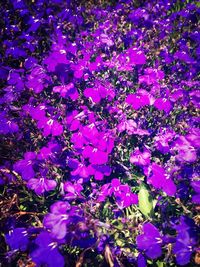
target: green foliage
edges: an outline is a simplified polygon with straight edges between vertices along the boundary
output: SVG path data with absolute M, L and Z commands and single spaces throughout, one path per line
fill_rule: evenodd
M 154 215 L 153 200 L 153 199 L 148 190 L 144 185 L 143 183 L 140 188 L 138 196 L 139 198 L 139 208 L 142 214 L 149 218 L 150 217 L 151 219 Z

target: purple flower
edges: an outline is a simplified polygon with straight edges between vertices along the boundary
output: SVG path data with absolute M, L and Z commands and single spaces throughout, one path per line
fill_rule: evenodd
M 193 195 L 192 198 L 193 203 L 200 204 L 200 180 L 193 180 L 191 183 L 191 185 L 196 194 Z
M 200 147 L 200 129 L 198 128 L 191 128 L 189 131 L 189 132 L 185 137 L 191 144 L 193 147 L 198 148 Z
M 170 144 L 168 144 L 172 141 L 176 134 L 173 130 L 166 128 L 161 128 L 160 131 L 154 138 L 156 148 L 163 153 L 168 153 L 170 150 Z
M 55 72 L 56 71 L 56 67 L 60 64 L 62 64 L 66 65 L 70 63 L 68 59 L 66 57 L 66 51 L 64 49 L 60 49 L 60 50 L 53 51 L 43 62 L 46 66 L 47 64 L 47 70 L 51 72 Z
M 106 165 L 90 165 L 88 166 L 88 170 L 90 174 L 90 175 L 94 175 L 95 180 L 103 180 L 104 176 L 109 176 L 111 174 L 111 170 L 112 171 L 110 167 Z
M 97 202 L 101 202 L 106 201 L 104 200 L 108 197 L 106 196 L 110 196 L 112 193 L 110 190 L 110 183 L 106 183 L 108 184 L 104 184 L 101 188 L 99 192 L 97 192 Z
M 72 200 L 78 198 L 82 198 L 81 191 L 83 190 L 83 186 L 79 183 L 74 183 L 74 184 L 70 182 L 65 182 L 64 185 L 64 190 L 68 193 L 66 194 L 65 195 L 65 199 L 70 200 Z
M 169 113 L 172 108 L 172 106 L 170 102 L 170 101 L 165 98 L 159 98 L 155 100 L 154 105 L 158 110 L 163 110 L 167 113 Z
M 174 152 L 178 152 L 176 156 L 176 159 L 181 162 L 195 162 L 197 159 L 197 155 L 196 150 L 192 145 L 186 138 L 185 136 L 179 136 L 174 142 L 171 149 L 172 154 Z
M 73 83 L 71 83 L 67 85 L 56 86 L 53 88 L 53 92 L 58 93 L 60 93 L 61 96 L 65 98 L 69 97 L 69 99 L 70 97 L 72 101 L 73 99 L 73 101 L 78 99 L 79 95 L 77 89 L 75 88 Z
M 62 134 L 63 132 L 63 127 L 60 123 L 55 120 L 51 118 L 43 117 L 44 118 L 40 118 L 37 124 L 38 128 L 42 128 L 43 130 L 43 135 L 46 137 L 51 134 L 53 135 L 51 136 L 58 136 Z
M 88 98 L 90 97 L 94 103 L 98 103 L 102 100 L 101 99 L 108 97 L 109 100 L 112 100 L 114 98 L 115 94 L 113 87 L 109 84 L 108 83 L 104 84 L 103 85 L 100 81 L 96 81 L 95 86 L 92 88 L 86 88 L 84 91 L 84 96 L 88 97 Z
M 164 72 L 160 70 L 150 68 L 146 68 L 145 70 L 145 74 L 139 77 L 139 83 L 146 83 L 148 85 L 155 84 L 159 82 L 157 81 L 164 79 Z
M 152 171 L 151 172 L 148 176 L 148 183 L 153 185 L 154 187 L 158 189 L 162 189 L 166 194 L 170 196 L 174 196 L 176 192 L 176 186 L 173 181 L 165 171 L 164 168 L 156 163 L 152 163 L 152 165 L 148 168 Z
M 68 202 L 58 201 L 52 205 L 50 209 L 50 213 L 46 215 L 43 221 L 44 226 L 49 229 L 51 230 L 51 236 L 59 240 L 64 238 L 67 232 L 67 224 L 69 220 L 69 214 L 67 213 L 70 209 L 71 206 L 70 205 Z
M 46 147 L 41 148 L 39 153 L 38 154 L 37 158 L 40 160 L 44 160 L 50 158 L 52 159 L 57 157 L 56 156 L 60 151 L 61 153 L 61 146 L 57 143 L 49 142 Z
M 138 267 L 146 267 L 147 265 L 147 263 L 145 257 L 141 254 L 143 253 L 140 253 L 137 258 L 137 263 Z
M 130 158 L 130 162 L 133 164 L 141 166 L 149 165 L 150 163 L 151 155 L 149 150 L 145 148 L 142 153 L 139 149 L 140 148 L 136 148 L 132 154 L 131 154 Z
M 19 131 L 19 127 L 18 126 L 14 121 L 7 118 L 5 113 L 3 111 L 0 115 L 0 134 L 10 134 L 15 133 Z
M 35 65 L 31 71 L 31 72 L 27 77 L 27 82 L 24 84 L 30 89 L 31 89 L 37 94 L 41 93 L 44 89 L 44 88 L 48 86 L 49 76 L 45 74 L 45 73 L 44 69 L 40 66 L 39 65 Z
M 188 55 L 189 54 L 185 52 L 187 51 L 177 51 L 176 53 L 175 51 L 174 58 L 185 62 L 189 64 L 191 64 L 195 62 L 193 58 Z
M 103 151 L 98 150 L 98 149 L 91 146 L 86 146 L 83 151 L 82 155 L 86 158 L 89 158 L 90 163 L 95 165 L 98 164 L 96 165 L 106 164 L 108 161 L 108 153 Z
M 28 188 L 29 188 L 35 191 L 36 194 L 40 195 L 47 191 L 51 191 L 51 190 L 55 189 L 56 185 L 57 185 L 56 181 L 48 179 L 47 179 L 43 177 L 44 178 L 37 179 L 33 179 L 35 178 L 30 179 L 27 184 Z
M 116 202 L 119 208 L 122 209 L 138 203 L 138 196 L 135 194 L 131 192 L 131 188 L 127 185 L 125 185 L 121 184 L 120 180 L 115 178 L 116 179 L 112 179 L 110 186 L 111 186 L 109 191 L 109 195 L 113 194 L 115 196 Z
M 44 117 L 45 117 L 45 112 L 46 108 L 45 104 L 41 104 L 35 107 L 29 105 L 25 105 L 23 108 L 24 111 L 29 113 L 34 120 L 39 120 Z
M 14 164 L 13 169 L 20 174 L 24 180 L 28 180 L 34 177 L 35 176 L 35 172 L 33 168 L 33 166 L 36 161 L 36 153 L 34 152 L 26 152 L 24 155 L 24 159 L 20 160 Z
M 143 250 L 148 257 L 152 259 L 155 259 L 161 256 L 162 252 L 161 245 L 162 247 L 162 238 L 158 230 L 153 224 L 149 223 L 145 223 L 144 225 L 143 223 L 143 234 L 137 236 L 136 240 L 137 246 L 139 250 Z
M 9 73 L 9 75 L 7 79 L 8 80 L 8 84 L 13 86 L 14 87 L 16 92 L 22 92 L 24 89 L 24 83 L 19 73 L 13 70 L 12 69 Z
M 129 94 L 126 99 L 126 103 L 130 104 L 133 108 L 133 109 L 137 110 L 146 105 L 149 105 L 150 104 L 149 97 L 147 95 L 137 94 Z
M 119 71 L 132 71 L 133 67 L 136 65 L 142 65 L 146 63 L 146 57 L 143 51 L 139 50 L 137 49 L 139 48 L 131 47 L 124 52 L 118 55 L 114 55 L 111 60 L 107 62 L 104 64 L 111 68 L 115 68 Z
M 177 264 L 182 265 L 180 266 L 185 265 L 190 262 L 190 259 L 193 252 L 193 250 L 199 239 L 199 230 L 195 224 L 193 220 L 185 216 L 181 216 L 180 219 L 180 223 L 174 228 L 177 230 L 177 234 L 176 241 L 173 247 L 173 252 L 176 256 L 176 260 Z
M 56 267 L 54 266 L 64 267 L 64 259 L 61 255 L 57 247 L 58 246 L 57 242 L 54 241 L 48 232 L 42 231 L 37 237 L 35 241 L 36 247 L 30 254 L 31 258 L 36 265 L 37 266 L 39 267 L 40 266 L 46 265 L 50 267 Z
M 69 159 L 68 162 L 68 166 L 72 169 L 74 170 L 70 172 L 72 176 L 77 176 L 81 178 L 88 178 L 90 174 L 90 172 L 88 168 L 84 163 L 80 162 L 76 159 Z
M 9 231 L 9 233 L 5 235 L 6 243 L 9 245 L 12 250 L 18 250 L 24 251 L 26 250 L 29 243 L 28 236 L 28 234 L 25 228 L 16 228 L 13 230 Z

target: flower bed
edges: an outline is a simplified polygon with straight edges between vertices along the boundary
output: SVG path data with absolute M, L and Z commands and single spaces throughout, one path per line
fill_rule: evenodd
M 200 35 L 198 30 L 200 13 L 199 4 L 194 1 L 111 1 L 82 1 L 42 0 L 24 1 L 9 0 L 1 5 L 1 20 L 0 77 L 1 88 L 0 99 L 0 134 L 1 138 L 0 153 L 0 266 L 48 266 L 91 267 L 158 266 L 198 266 L 200 262 L 199 232 L 200 218 L 200 183 L 198 162 L 200 142 L 199 117 L 199 85 Z

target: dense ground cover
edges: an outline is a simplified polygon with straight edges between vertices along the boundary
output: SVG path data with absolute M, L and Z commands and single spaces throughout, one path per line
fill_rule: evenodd
M 20 0 L 3 1 L 0 8 L 1 14 L 0 81 L 1 85 L 0 100 L 0 194 L 0 266 L 60 266 L 78 267 L 113 266 L 158 266 L 198 266 L 200 262 L 199 231 L 200 219 L 200 186 L 198 156 L 200 143 L 199 116 L 199 78 L 200 42 L 199 23 L 200 11 L 198 3 L 193 1 L 104 1 Z

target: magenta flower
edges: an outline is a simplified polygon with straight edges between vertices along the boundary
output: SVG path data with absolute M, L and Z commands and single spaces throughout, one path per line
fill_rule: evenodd
M 126 131 L 128 135 L 132 135 L 133 134 L 142 136 L 145 135 L 150 135 L 150 133 L 146 130 L 140 129 L 137 125 L 137 123 L 133 120 L 132 119 L 126 120 L 127 119 L 123 120 L 118 124 L 117 128 L 119 132 L 121 132 Z
M 150 167 L 151 172 L 148 176 L 148 183 L 153 185 L 154 187 L 158 189 L 162 189 L 166 194 L 170 196 L 174 196 L 176 192 L 176 186 L 173 181 L 170 177 L 165 171 L 164 168 L 156 163 L 152 163 L 152 164 Z
M 145 74 L 139 77 L 139 83 L 146 83 L 148 85 L 155 84 L 157 83 L 164 78 L 164 72 L 160 70 L 150 68 L 146 68 L 148 69 L 145 69 Z
M 107 97 L 110 101 L 111 100 L 114 98 L 115 94 L 114 89 L 110 84 L 106 83 L 107 84 L 103 84 L 99 81 L 96 81 L 95 86 L 91 88 L 86 88 L 84 91 L 84 96 L 90 98 L 91 98 L 94 103 L 98 103 L 103 99 Z
M 79 113 L 77 110 L 73 110 L 73 111 L 67 114 L 66 123 L 67 121 L 67 126 L 68 126 L 70 131 L 74 131 L 78 130 L 81 124 L 80 120 L 85 117 L 85 116 L 84 112 Z
M 107 34 L 102 33 L 100 36 L 100 41 L 110 47 L 114 45 L 114 43 L 111 39 Z
M 84 149 L 82 154 L 84 158 L 89 158 L 90 163 L 95 165 L 96 163 L 97 165 L 106 164 L 108 161 L 108 153 L 97 149 L 98 148 L 95 148 L 89 145 L 86 145 Z
M 60 123 L 55 120 L 51 119 L 52 118 L 43 117 L 42 119 L 41 117 L 37 123 L 38 128 L 43 129 L 43 134 L 45 137 L 51 134 L 53 135 L 51 136 L 58 136 L 62 134 L 63 132 L 63 127 Z
M 149 105 L 150 104 L 149 97 L 147 95 L 135 94 L 129 94 L 126 99 L 126 103 L 130 104 L 133 108 L 133 109 L 137 110 L 146 105 Z
M 167 113 L 169 113 L 171 111 L 172 107 L 171 103 L 170 102 L 170 101 L 165 98 L 159 98 L 155 100 L 154 105 L 158 110 L 163 110 Z
M 151 154 L 149 150 L 145 148 L 142 153 L 139 149 L 140 148 L 136 148 L 132 154 L 131 154 L 130 158 L 130 162 L 133 164 L 141 166 L 149 165 L 150 164 Z

